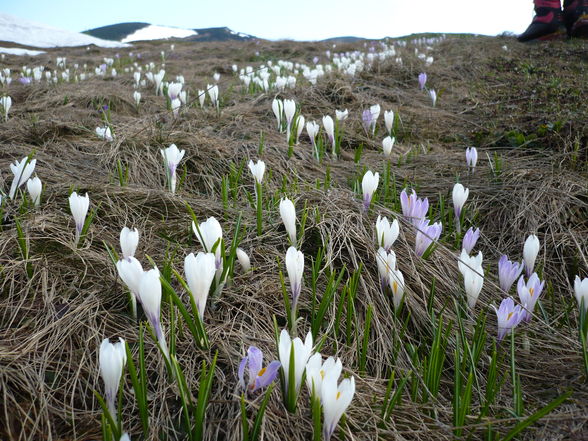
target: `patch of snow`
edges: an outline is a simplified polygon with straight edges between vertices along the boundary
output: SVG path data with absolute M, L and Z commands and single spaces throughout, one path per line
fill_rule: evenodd
M 197 35 L 197 32 L 193 30 L 153 25 L 149 25 L 139 29 L 122 40 L 123 43 L 127 43 L 136 41 L 165 39 L 172 38 L 183 38 L 195 35 Z
M 19 48 L 6 48 L 0 47 L 0 53 L 2 53 L 14 55 L 25 55 L 34 56 L 45 53 L 45 51 L 38 51 Z
M 8 41 L 18 43 L 23 45 L 42 48 L 57 47 L 85 46 L 93 44 L 102 47 L 123 47 L 127 45 L 118 42 L 99 39 L 88 35 L 60 29 L 22 19 L 5 13 L 0 13 L 0 41 Z

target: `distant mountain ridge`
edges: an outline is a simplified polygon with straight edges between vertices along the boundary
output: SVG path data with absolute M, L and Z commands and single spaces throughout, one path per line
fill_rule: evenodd
M 107 40 L 125 42 L 148 40 L 154 40 L 172 38 L 176 38 L 191 41 L 243 41 L 257 38 L 251 35 L 234 31 L 226 27 L 219 27 L 196 29 L 188 29 L 153 25 L 149 23 L 141 22 L 125 22 L 96 28 L 85 31 L 82 33 L 95 37 Z

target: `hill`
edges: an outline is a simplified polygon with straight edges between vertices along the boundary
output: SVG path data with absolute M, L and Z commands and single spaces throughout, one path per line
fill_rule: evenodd
M 105 40 L 88 35 L 64 30 L 33 22 L 26 20 L 4 13 L 0 13 L 0 41 L 11 42 L 26 46 L 40 48 L 60 47 L 94 45 L 101 47 L 125 47 L 123 43 Z
M 354 380 L 354 395 L 331 440 L 453 441 L 462 440 L 574 441 L 588 439 L 588 386 L 579 323 L 583 318 L 574 295 L 575 276 L 588 277 L 588 128 L 586 40 L 522 46 L 512 38 L 448 37 L 385 42 L 367 47 L 362 41 L 333 45 L 326 42 L 175 42 L 173 52 L 160 42 L 142 41 L 128 48 L 57 48 L 26 62 L 29 69 L 45 69 L 40 81 L 21 81 L 22 59 L 8 54 L 1 63 L 13 80 L 1 90 L 13 100 L 7 115 L 0 111 L 0 212 L 0 440 L 101 440 L 102 408 L 94 392 L 106 395 L 98 358 L 102 339 L 128 342 L 127 368 L 109 383 L 121 387 L 119 423 L 132 440 L 244 440 L 243 426 L 252 426 L 260 409 L 266 408 L 260 427 L 265 441 L 303 441 L 315 439 L 309 388 L 303 380 L 295 411 L 287 411 L 279 378 L 269 394 L 239 385 L 240 362 L 252 345 L 263 351 L 263 365 L 291 353 L 276 342 L 276 334 L 287 328 L 292 337 L 314 336 L 314 351 L 340 359 L 343 377 Z M 36 159 L 35 174 L 42 182 L 38 208 L 23 185 L 13 198 L 7 195 L 14 179 L 10 165 L 30 155 Z M 295 100 L 284 105 L 296 125 L 295 112 L 321 128 L 311 139 L 306 125 L 299 138 L 287 136 L 284 113 L 279 124 L 272 109 L 274 98 Z M 89 197 L 88 223 L 73 220 L 68 200 L 73 190 Z M 133 261 L 119 245 L 122 227 L 136 227 L 139 235 Z M 288 235 L 280 206 L 283 197 L 293 201 L 297 234 Z M 322 402 L 340 406 L 351 387 L 336 391 L 330 379 Z M 482 261 L 462 256 L 463 235 L 479 228 L 479 238 L 469 253 Z M 453 190 L 458 182 L 470 191 L 460 214 L 456 217 Z M 380 176 L 370 202 L 364 193 L 363 180 L 369 170 Z M 257 186 L 248 162 L 265 161 L 265 173 Z M 510 296 L 518 308 L 498 317 L 494 308 Z M 161 152 L 172 144 L 185 153 L 177 165 Z M 161 79 L 164 91 L 176 93 L 177 114 L 155 83 Z M 218 86 L 218 105 L 211 102 L 212 88 L 200 106 L 199 91 Z M 523 251 L 527 236 L 539 238 L 536 254 Z M 478 155 L 475 167 L 466 164 L 466 148 L 476 146 Z M 237 247 L 249 256 L 251 269 L 237 263 Z M 386 156 L 382 144 L 391 130 L 396 142 Z M 542 283 L 529 285 L 522 259 Z M 208 264 L 204 270 L 193 270 L 191 252 Z M 106 124 L 112 129 L 112 142 L 96 135 Z M 291 245 L 297 249 L 295 268 L 285 257 Z M 219 222 L 222 238 L 213 221 L 195 231 L 193 226 L 213 217 Z M 127 263 L 134 265 L 123 281 L 117 268 Z M 270 377 L 256 378 L 267 371 L 253 371 L 253 388 Z M 385 124 L 384 111 L 394 111 L 391 129 Z M 346 109 L 349 117 L 336 123 L 336 111 Z M 418 74 L 427 73 L 426 85 L 419 89 Z M 111 353 L 111 371 L 123 363 Z M 513 263 L 498 270 L 503 254 Z M 67 67 L 56 64 L 56 56 L 67 57 Z M 292 292 L 301 289 L 292 314 Z M 515 323 L 514 334 L 497 337 Z M 130 376 L 133 365 L 142 375 Z
M 189 41 L 241 41 L 256 38 L 250 35 L 234 31 L 226 27 L 222 27 L 195 29 L 188 29 L 160 26 L 139 22 L 130 22 L 105 26 L 84 31 L 85 34 L 104 39 L 115 41 L 122 41 L 126 42 L 165 39 L 173 38 L 178 39 L 185 39 Z

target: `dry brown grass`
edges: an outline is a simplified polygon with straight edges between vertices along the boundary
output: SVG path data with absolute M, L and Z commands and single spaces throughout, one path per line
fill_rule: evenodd
M 391 368 L 406 372 L 416 369 L 404 345 L 394 359 L 393 354 L 400 322 L 395 319 L 391 299 L 381 294 L 376 270 L 373 225 L 377 214 L 396 215 L 389 207 L 377 206 L 368 216 L 360 214 L 360 203 L 348 185 L 364 167 L 383 171 L 379 139 L 367 138 L 360 126 L 361 110 L 376 102 L 399 113 L 403 125 L 392 159 L 411 157 L 393 170 L 400 190 L 406 180 L 436 204 L 440 195 L 448 197 L 457 174 L 470 190 L 469 209 L 483 233 L 477 248 L 483 250 L 487 276 L 477 311 L 487 311 L 500 301 L 495 265 L 502 252 L 518 259 L 527 233 L 537 233 L 543 243 L 539 259 L 550 288 L 543 301 L 545 316 L 538 312 L 528 327 L 530 351 L 517 354 L 528 415 L 570 387 L 574 397 L 527 432 L 521 439 L 587 440 L 588 391 L 584 384 L 571 283 L 575 274 L 588 275 L 588 181 L 586 158 L 584 61 L 577 58 L 582 42 L 533 47 L 519 46 L 509 39 L 450 38 L 434 50 L 436 61 L 428 70 L 430 84 L 440 92 L 438 108 L 432 108 L 427 95 L 416 90 L 416 79 L 423 66 L 414 56 L 404 55 L 404 67 L 388 61 L 350 81 L 335 75 L 312 88 L 302 80 L 296 90 L 284 95 L 296 99 L 308 121 L 347 107 L 352 117 L 346 122 L 343 160 L 327 161 L 335 186 L 327 191 L 315 189 L 314 180 L 325 178 L 325 165 L 314 162 L 305 134 L 291 161 L 287 159 L 283 134 L 277 133 L 271 109 L 272 95 L 242 95 L 229 71 L 231 63 L 257 65 L 262 59 L 288 58 L 308 62 L 328 44 L 274 43 L 178 44 L 166 61 L 167 77 L 183 74 L 192 93 L 208 84 L 213 71 L 222 72 L 221 91 L 224 103 L 220 119 L 211 109 L 190 108 L 174 121 L 160 98 L 145 89 L 139 113 L 132 104 L 132 80 L 125 74 L 114 80 L 91 79 L 79 84 L 13 86 L 8 90 L 14 102 L 9 122 L 0 124 L 0 164 L 4 174 L 10 162 L 34 150 L 38 159 L 37 173 L 46 186 L 41 209 L 23 215 L 9 207 L 0 237 L 0 433 L 1 439 L 95 439 L 100 433 L 100 410 L 91 390 L 101 390 L 96 352 L 102 338 L 123 337 L 132 344 L 137 341 L 137 325 L 129 316 L 124 291 L 101 241 L 117 246 L 120 228 L 133 225 L 141 231 L 138 258 L 146 265 L 146 254 L 163 263 L 170 237 L 179 270 L 184 255 L 197 249 L 184 203 L 189 203 L 200 219 L 219 217 L 227 238 L 233 236 L 237 213 L 242 212 L 246 234 L 240 245 L 250 253 L 255 270 L 249 274 L 239 274 L 205 315 L 212 351 L 196 350 L 189 335 L 178 336 L 177 355 L 192 388 L 196 390 L 199 363 L 220 352 L 207 419 L 206 439 L 241 440 L 236 365 L 250 344 L 276 357 L 272 316 L 285 323 L 278 271 L 287 247 L 276 206 L 267 213 L 262 237 L 255 235 L 255 214 L 243 192 L 253 190 L 246 167 L 239 197 L 228 210 L 223 210 L 219 180 L 235 165 L 255 157 L 261 131 L 265 137 L 264 159 L 268 166 L 267 194 L 278 193 L 284 176 L 298 183 L 298 191 L 288 195 L 322 214 L 321 219 L 309 216 L 302 248 L 310 259 L 322 241 L 327 244 L 327 265 L 334 269 L 363 267 L 356 306 L 356 326 L 361 330 L 368 305 L 374 306 L 366 375 L 357 375 L 357 342 L 349 347 L 333 338 L 334 305 L 327 315 L 325 354 L 337 354 L 358 385 L 341 439 L 452 440 L 453 335 L 450 340 L 439 399 L 424 404 L 404 398 L 387 426 L 382 425 L 379 408 Z M 435 309 L 454 321 L 453 299 L 463 295 L 452 242 L 443 243 L 427 262 L 413 255 L 414 233 L 405 222 L 395 249 L 407 285 L 408 341 L 416 346 L 428 346 L 433 329 L 425 306 L 431 282 L 436 281 Z M 166 381 L 165 368 L 154 344 L 147 342 L 152 440 L 165 433 L 170 439 L 180 438 L 180 405 L 174 385 Z M 305 391 L 295 416 L 286 412 L 276 389 L 264 422 L 264 440 L 310 440 L 311 424 Z M 84 247 L 77 249 L 72 244 L 73 226 L 66 199 L 72 186 L 90 195 L 92 207 L 101 206 Z M 166 192 L 159 149 L 173 143 L 186 150 L 187 180 L 175 197 Z M 73 48 L 31 58 L 5 57 L 8 68 L 41 64 L 54 68 L 54 56 L 67 55 L 69 63 L 95 65 L 112 50 Z M 117 137 L 114 143 L 99 142 L 92 131 L 100 122 L 97 105 L 109 102 Z M 494 408 L 495 428 L 504 434 L 515 422 L 505 410 L 512 406 L 508 378 Z M 14 216 L 20 217 L 30 245 L 34 276 L 29 280 L 17 246 Z M 140 427 L 129 382 L 125 387 L 124 428 L 138 439 Z M 475 176 L 466 175 L 463 149 L 475 141 L 482 155 Z M 143 61 L 156 61 L 167 44 L 141 43 L 132 51 L 141 52 Z M 307 283 L 300 300 L 301 330 L 307 331 L 310 290 Z M 129 166 L 129 186 L 120 187 L 114 174 L 117 158 Z M 494 178 L 486 154 L 504 157 L 504 173 Z M 539 125 L 562 120 L 562 130 L 549 130 L 532 140 Z M 528 138 L 521 147 L 511 145 L 513 128 Z M 353 164 L 353 149 L 363 142 L 362 164 Z M 494 336 L 496 319 L 489 313 L 488 334 Z M 483 394 L 485 378 L 481 375 L 475 391 Z M 163 307 L 164 327 L 169 330 L 167 307 Z M 362 47 L 358 44 L 341 46 L 336 50 Z M 578 160 L 570 159 L 577 144 Z M 481 373 L 489 362 L 483 356 Z M 507 372 L 507 358 L 500 367 Z M 481 438 L 481 428 L 472 437 Z

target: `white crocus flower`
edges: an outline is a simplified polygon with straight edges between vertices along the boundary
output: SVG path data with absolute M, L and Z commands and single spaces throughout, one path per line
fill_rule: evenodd
M 128 227 L 124 227 L 121 231 L 120 236 L 120 244 L 123 256 L 123 258 L 134 257 L 135 252 L 138 245 L 139 237 L 139 233 L 137 229 L 130 230 Z
M 200 319 L 203 319 L 203 317 L 210 288 L 215 276 L 216 270 L 215 255 L 211 253 L 205 253 L 199 252 L 196 256 L 192 253 L 186 256 L 184 268 L 187 282 L 195 302 L 197 306 Z
M 368 210 L 374 193 L 378 186 L 379 182 L 379 172 L 374 173 L 369 170 L 364 174 L 362 181 L 363 202 L 364 210 L 366 211 Z
M 281 130 L 282 124 L 283 105 L 283 101 L 279 99 L 275 98 L 272 102 L 272 110 L 276 118 L 277 122 L 278 130 Z
M 477 256 L 470 257 L 465 250 L 462 250 L 458 263 L 458 267 L 464 278 L 464 285 L 467 297 L 468 306 L 472 309 L 475 307 L 484 282 L 484 271 L 482 265 L 482 261 L 483 257 L 480 251 Z
M 588 278 L 580 279 L 580 277 L 576 275 L 574 283 L 574 290 L 575 296 L 578 302 L 578 306 L 582 308 L 582 301 L 583 303 L 584 312 L 588 310 Z
M 355 384 L 354 377 L 345 379 L 338 385 L 338 379 L 333 375 L 326 377 L 322 384 L 321 397 L 321 401 L 323 409 L 324 420 L 323 427 L 323 440 L 328 441 L 330 440 L 335 430 L 340 419 L 352 401 L 355 391 Z
M 35 176 L 36 177 L 28 179 L 27 184 L 27 190 L 32 201 L 35 207 L 40 207 L 42 188 L 42 183 L 39 178 Z
M 395 138 L 393 137 L 388 136 L 383 139 L 382 144 L 384 155 L 388 157 L 391 155 L 392 150 L 395 143 Z
M 217 270 L 221 268 L 222 260 L 221 262 L 222 255 L 221 251 L 222 231 L 221 225 L 215 217 L 209 217 L 206 221 L 199 224 L 198 229 L 193 221 L 192 224 L 192 228 L 198 240 L 207 253 L 214 253 L 215 257 L 215 265 Z
M 122 372 L 127 359 L 126 356 L 125 341 L 120 337 L 118 343 L 111 344 L 108 339 L 104 339 L 101 344 L 99 350 L 99 357 L 100 373 L 104 383 L 105 389 L 105 396 L 108 408 L 112 418 L 116 420 L 117 416 L 116 401 Z
M 349 114 L 348 109 L 343 110 L 345 111 L 341 111 L 337 110 L 335 112 L 337 121 L 343 121 L 347 119 Z
M 337 380 L 340 376 L 342 371 L 342 364 L 340 359 L 332 357 L 327 358 L 323 363 L 322 359 L 322 355 L 317 352 L 310 357 L 306 366 L 306 384 L 311 395 L 313 394 L 313 386 L 314 388 L 314 396 L 320 400 L 322 395 L 322 384 L 327 375 L 335 377 Z
M 524 244 L 523 254 L 523 258 L 527 277 L 529 277 L 533 272 L 535 264 L 536 259 L 538 255 L 540 247 L 540 241 L 536 235 L 529 235 Z
M 34 171 L 36 164 L 36 159 L 29 160 L 28 157 L 24 157 L 20 162 L 16 160 L 13 164 L 10 164 L 10 169 L 14 177 L 9 191 L 9 198 L 14 199 L 17 189 L 26 183 L 31 176 Z
M 261 160 L 258 160 L 255 164 L 251 159 L 248 164 L 248 166 L 255 180 L 258 184 L 261 184 L 262 182 L 265 171 L 265 162 Z
M 185 150 L 179 150 L 175 144 L 171 144 L 168 148 L 160 150 L 165 164 L 166 175 L 168 182 L 169 187 L 171 192 L 175 194 L 177 182 L 177 168 L 185 153 Z
M 313 340 L 311 332 L 307 333 L 304 344 L 298 336 L 293 341 L 286 330 L 282 330 L 279 339 L 279 357 L 284 375 L 286 389 L 292 392 L 297 397 L 300 391 L 302 380 L 306 367 L 308 361 L 312 353 L 313 347 Z M 289 379 L 290 359 L 292 348 L 294 357 L 294 375 L 295 385 L 288 384 Z
M 296 212 L 295 207 L 292 201 L 288 198 L 284 198 L 280 200 L 279 209 L 281 217 L 287 232 L 289 236 L 290 242 L 293 246 L 296 246 L 297 239 L 296 236 Z
M 390 250 L 390 249 L 398 237 L 399 233 L 399 222 L 395 219 L 390 223 L 386 217 L 378 216 L 376 223 L 376 231 L 378 246 L 383 247 L 386 251 Z
M 112 142 L 114 138 L 113 139 L 112 133 L 110 127 L 106 126 L 108 127 L 96 127 L 95 131 L 98 137 L 105 140 L 109 142 Z
M 393 127 L 394 121 L 394 112 L 391 110 L 384 112 L 384 117 L 385 125 L 387 132 L 391 135 Z
M 90 202 L 89 197 L 87 193 L 83 196 L 79 196 L 75 190 L 69 197 L 69 204 L 71 212 L 75 221 L 76 227 L 76 238 L 75 243 L 77 244 L 83 229 L 88 211 Z

